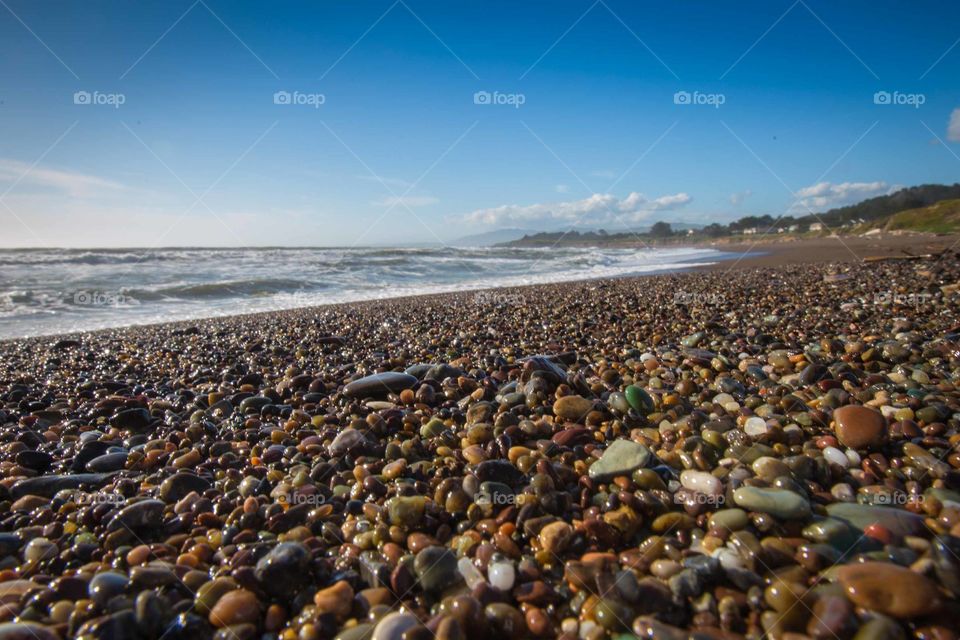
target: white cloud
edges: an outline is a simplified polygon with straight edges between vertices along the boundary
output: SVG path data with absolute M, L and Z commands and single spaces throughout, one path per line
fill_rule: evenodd
M 388 207 L 407 207 L 411 208 L 432 205 L 440 201 L 432 196 L 388 196 L 372 204 Z
M 960 107 L 952 111 L 948 125 L 947 136 L 947 140 L 954 142 L 960 142 Z
M 748 198 L 753 195 L 753 191 L 748 189 L 743 191 L 734 193 L 730 195 L 729 200 L 732 205 L 737 206 L 741 204 Z
M 4 183 L 33 186 L 43 189 L 49 189 L 62 192 L 73 197 L 84 197 L 106 190 L 113 191 L 125 188 L 121 184 L 94 176 L 77 172 L 53 169 L 36 166 L 31 169 L 31 165 L 20 161 L 9 159 L 0 159 L 0 183 Z
M 898 185 L 890 185 L 882 180 L 873 182 L 849 182 L 839 183 L 823 182 L 800 189 L 794 194 L 798 201 L 791 207 L 791 211 L 823 210 L 855 203 L 869 198 L 894 192 L 900 188 Z
M 569 191 L 569 186 L 565 184 L 557 184 L 555 187 L 555 191 L 562 194 L 564 193 L 568 193 Z
M 525 205 L 502 205 L 498 207 L 474 210 L 461 218 L 468 223 L 492 225 L 510 223 L 522 223 L 554 221 L 583 224 L 597 224 L 617 221 L 632 222 L 643 220 L 656 211 L 677 209 L 691 202 L 692 198 L 686 193 L 669 194 L 651 200 L 642 194 L 634 192 L 620 200 L 614 195 L 596 193 L 581 200 Z

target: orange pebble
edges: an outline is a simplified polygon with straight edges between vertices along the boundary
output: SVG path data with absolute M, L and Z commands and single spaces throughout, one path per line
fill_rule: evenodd
M 198 566 L 199 562 L 198 558 L 193 555 L 189 553 L 185 553 L 178 556 L 176 564 L 189 567 L 194 568 Z

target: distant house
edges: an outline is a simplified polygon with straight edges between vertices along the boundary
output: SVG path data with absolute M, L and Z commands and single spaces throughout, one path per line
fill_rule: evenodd
M 794 233 L 799 231 L 800 227 L 798 224 L 793 224 L 788 227 L 788 232 Z
M 786 228 L 784 227 L 778 227 L 777 232 L 778 233 L 784 233 L 786 232 Z
M 687 235 L 692 235 L 694 234 L 696 230 L 692 228 L 691 228 L 687 230 Z
M 746 228 L 743 230 L 743 234 L 746 235 L 753 235 L 757 233 L 758 229 L 755 227 L 749 227 L 751 228 Z
M 809 230 L 812 231 L 821 231 L 824 229 L 824 225 L 820 222 L 810 223 Z

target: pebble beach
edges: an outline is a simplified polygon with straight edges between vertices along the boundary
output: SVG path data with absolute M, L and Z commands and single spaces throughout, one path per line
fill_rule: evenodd
M 960 611 L 960 268 L 955 251 L 928 258 L 741 268 L 405 298 L 0 342 L 0 640 L 111 639 L 486 640 L 491 638 L 881 640 L 958 638 Z

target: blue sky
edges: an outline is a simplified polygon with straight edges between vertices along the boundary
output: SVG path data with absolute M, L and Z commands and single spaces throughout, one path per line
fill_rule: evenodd
M 952 3 L 774 1 L 730 3 L 702 0 L 663 3 L 602 1 L 448 2 L 373 0 L 255 2 L 210 0 L 60 2 L 1 0 L 0 13 L 0 246 L 355 245 L 438 241 L 498 228 L 632 227 L 660 220 L 708 223 L 757 214 L 808 213 L 887 192 L 898 186 L 959 181 L 960 169 L 960 6 Z

